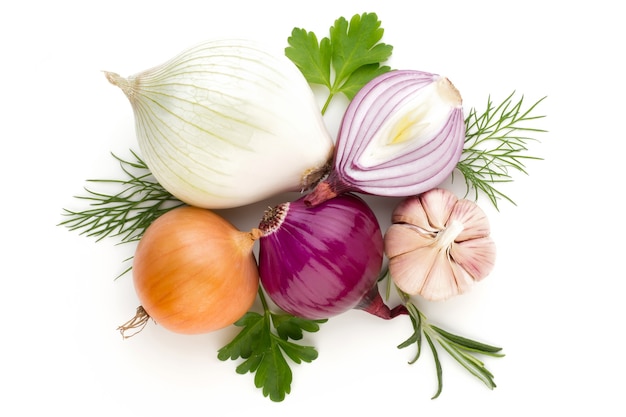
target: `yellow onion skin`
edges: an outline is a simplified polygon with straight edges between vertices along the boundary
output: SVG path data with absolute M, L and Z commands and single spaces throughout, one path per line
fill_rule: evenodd
M 197 334 L 211 332 L 231 325 L 248 311 L 255 299 L 259 284 L 259 274 L 252 248 L 256 238 L 253 232 L 246 233 L 238 230 L 229 222 L 214 212 L 196 207 L 184 206 L 172 210 L 162 215 L 147 228 L 137 247 L 133 263 L 133 279 L 136 292 L 143 308 L 156 323 L 173 332 L 184 334 Z
M 225 209 L 254 203 L 285 192 L 308 190 L 326 173 L 333 150 L 333 140 L 327 130 L 312 90 L 297 67 L 282 54 L 253 40 L 241 39 L 217 39 L 204 42 L 183 52 L 165 63 L 126 78 L 112 72 L 105 72 L 107 79 L 126 94 L 133 109 L 137 138 L 143 160 L 160 184 L 173 195 L 187 204 L 210 209 Z

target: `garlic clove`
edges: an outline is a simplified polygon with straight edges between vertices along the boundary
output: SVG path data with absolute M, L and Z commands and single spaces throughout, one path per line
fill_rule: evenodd
M 425 247 L 431 245 L 434 236 L 433 232 L 417 227 L 408 227 L 403 224 L 392 224 L 386 232 L 387 238 L 385 250 L 388 257 L 393 257 Z
M 416 225 L 418 224 L 423 226 L 428 225 L 428 217 L 419 200 L 419 196 L 411 196 L 402 200 L 396 207 L 392 213 L 392 224 L 403 223 Z M 433 232 L 437 231 L 433 228 L 429 228 Z
M 485 237 L 476 239 L 469 239 L 462 242 L 458 242 L 452 245 L 450 252 L 451 256 L 459 266 L 471 276 L 474 281 L 480 281 L 491 273 L 495 265 L 496 248 L 494 243 L 490 237 Z
M 476 204 L 468 200 L 462 199 L 457 201 L 449 218 L 449 222 L 456 220 L 463 224 L 463 229 L 455 239 L 456 242 L 479 238 L 490 235 L 490 225 L 486 214 L 481 210 L 476 210 Z
M 404 292 L 411 295 L 420 294 L 425 284 L 429 279 L 430 273 L 437 254 L 428 248 L 419 248 L 415 250 L 404 252 L 390 259 L 389 264 L 390 271 L 395 285 Z
M 427 277 L 419 293 L 426 299 L 432 301 L 438 301 L 447 299 L 459 293 L 459 290 L 456 279 L 454 279 L 455 274 L 454 269 L 447 255 L 446 251 L 440 249 L 430 265 Z
M 447 223 L 449 219 L 450 215 L 458 200 L 456 196 L 448 191 L 443 189 L 433 189 L 432 192 L 428 192 L 421 195 L 419 200 L 427 216 L 429 224 L 436 229 L 440 230 L 445 229 Z
M 449 297 L 462 294 L 470 290 L 473 285 L 474 285 L 475 281 L 472 275 L 459 263 L 456 261 L 451 263 L 452 268 L 454 273 L 454 280 L 456 292 Z

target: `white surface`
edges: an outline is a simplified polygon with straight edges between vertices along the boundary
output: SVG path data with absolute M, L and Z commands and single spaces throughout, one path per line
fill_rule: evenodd
M 409 413 L 417 415 L 570 415 L 622 415 L 625 366 L 623 359 L 624 225 L 621 198 L 625 135 L 623 126 L 625 94 L 623 48 L 626 35 L 617 2 L 478 1 L 417 2 L 409 12 L 405 1 L 227 2 L 180 1 L 36 2 L 4 3 L 0 6 L 2 158 L 2 300 L 0 304 L 3 320 L 0 415 L 173 416 L 242 415 L 318 415 L 322 413 Z M 333 319 L 306 340 L 317 347 L 321 357 L 312 363 L 294 367 L 292 392 L 283 403 L 271 403 L 253 386 L 252 375 L 236 375 L 234 361 L 218 362 L 215 352 L 234 335 L 234 329 L 197 337 L 178 336 L 151 325 L 135 338 L 123 341 L 115 328 L 131 316 L 137 303 L 129 276 L 114 280 L 131 248 L 94 241 L 57 226 L 62 207 L 72 207 L 87 178 L 106 178 L 119 172 L 108 152 L 124 153 L 135 146 L 131 110 L 124 96 L 104 79 L 102 69 L 128 75 L 147 68 L 204 39 L 226 35 L 262 37 L 283 47 L 294 25 L 324 35 L 337 17 L 376 11 L 386 31 L 384 41 L 395 47 L 391 65 L 447 74 L 463 94 L 466 106 L 482 108 L 489 94 L 500 100 L 515 89 L 530 101 L 549 96 L 540 109 L 548 116 L 543 126 L 550 131 L 531 150 L 546 160 L 528 165 L 530 176 L 520 176 L 506 189 L 519 205 L 503 204 L 500 212 L 489 211 L 499 255 L 495 272 L 467 295 L 438 305 L 422 304 L 432 320 L 449 329 L 505 348 L 506 358 L 485 360 L 499 387 L 491 392 L 443 354 L 444 390 L 439 400 L 430 400 L 437 382 L 428 349 L 416 365 L 406 365 L 413 351 L 395 349 L 411 332 L 408 320 L 382 322 L 356 310 Z M 228 213 L 241 229 L 256 224 L 265 204 Z M 376 200 L 383 224 L 390 208 Z

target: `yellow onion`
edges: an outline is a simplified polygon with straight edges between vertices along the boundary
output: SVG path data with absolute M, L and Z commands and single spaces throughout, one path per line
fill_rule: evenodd
M 252 247 L 260 232 L 254 228 L 251 232 L 240 232 L 229 222 L 214 212 L 196 207 L 184 206 L 172 210 L 162 215 L 147 228 L 136 249 L 133 264 L 133 277 L 135 289 L 141 304 L 136 321 L 127 326 L 122 326 L 121 330 L 137 327 L 136 322 L 143 323 L 148 316 L 168 330 L 183 334 L 196 334 L 214 331 L 232 324 L 246 313 L 255 300 L 259 284 L 259 274 Z
M 493 270 L 495 259 L 495 246 L 490 236 L 490 226 L 485 214 L 476 203 L 466 199 L 459 199 L 451 192 L 440 187 L 419 195 L 406 198 L 392 212 L 392 224 L 385 234 L 384 239 L 385 254 L 389 259 L 389 271 L 396 286 L 405 293 L 412 295 L 420 295 L 429 300 L 444 300 L 467 291 L 474 282 L 482 280 Z
M 306 190 L 316 183 L 326 172 L 333 149 L 333 142 L 326 128 L 312 91 L 298 68 L 283 55 L 250 40 L 225 39 L 206 42 L 187 50 L 163 64 L 126 78 L 111 72 L 104 73 L 111 83 L 121 88 L 130 101 L 134 113 L 137 138 L 143 159 L 160 184 L 177 198 L 188 204 L 205 208 L 230 208 L 256 202 L 282 192 Z

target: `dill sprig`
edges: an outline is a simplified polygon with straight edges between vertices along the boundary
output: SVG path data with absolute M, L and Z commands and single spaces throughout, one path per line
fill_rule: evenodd
M 119 237 L 122 243 L 132 242 L 140 239 L 144 231 L 157 217 L 170 210 L 183 204 L 162 187 L 152 175 L 147 166 L 135 152 L 131 150 L 134 161 L 129 161 L 112 154 L 119 163 L 126 178 L 122 179 L 93 179 L 88 182 L 100 185 L 108 184 L 122 190 L 114 193 L 101 192 L 85 187 L 86 195 L 74 197 L 89 203 L 89 208 L 78 211 L 63 209 L 63 215 L 68 218 L 59 224 L 73 230 L 81 230 L 81 234 L 92 237 L 96 237 L 98 241 L 108 237 Z
M 513 200 L 496 187 L 504 183 L 513 181 L 512 173 L 516 171 L 527 175 L 525 162 L 529 160 L 541 160 L 542 158 L 528 155 L 528 143 L 537 139 L 529 136 L 538 133 L 546 132 L 544 130 L 529 126 L 527 122 L 533 122 L 546 116 L 534 114 L 536 108 L 545 98 L 545 96 L 526 109 L 523 108 L 524 100 L 523 95 L 517 102 L 513 101 L 514 91 L 496 107 L 489 96 L 485 111 L 480 114 L 473 107 L 465 119 L 466 131 L 466 138 L 462 156 L 456 168 L 464 177 L 466 188 L 466 197 L 473 192 L 474 198 L 478 199 L 480 192 L 484 193 L 497 209 L 500 198 L 515 204 Z

